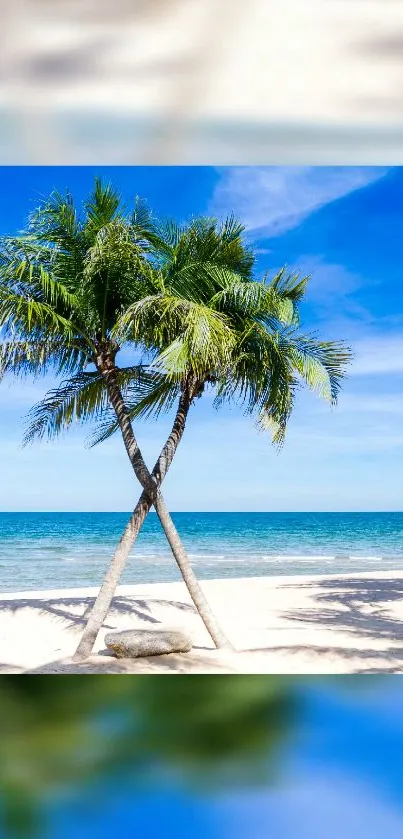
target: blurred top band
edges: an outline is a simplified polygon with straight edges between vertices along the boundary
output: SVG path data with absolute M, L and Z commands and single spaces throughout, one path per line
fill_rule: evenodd
M 0 64 L 0 163 L 83 163 L 184 164 L 289 163 L 375 164 L 403 162 L 403 106 L 401 92 L 403 29 L 403 5 L 397 0 L 286 0 L 247 0 L 113 0 L 5 0 L 4 34 Z

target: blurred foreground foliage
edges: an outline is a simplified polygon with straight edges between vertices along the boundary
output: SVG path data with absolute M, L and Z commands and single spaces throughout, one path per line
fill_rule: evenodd
M 135 790 L 139 784 L 166 776 L 180 783 L 217 790 L 229 784 L 243 784 L 276 778 L 281 764 L 281 749 L 295 724 L 298 700 L 293 681 L 282 676 L 112 676 L 108 675 L 70 676 L 31 676 L 27 679 L 5 674 L 0 681 L 0 789 L 4 835 L 14 837 L 45 836 L 45 825 L 42 820 L 47 804 L 92 790 L 101 784 L 107 795 L 108 784 L 123 781 Z

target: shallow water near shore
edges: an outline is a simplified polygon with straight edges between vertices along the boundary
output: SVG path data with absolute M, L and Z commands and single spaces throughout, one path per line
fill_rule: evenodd
M 230 578 L 252 576 L 331 574 L 403 569 L 403 513 L 196 513 L 175 513 L 173 517 L 196 572 L 201 579 Z M 0 592 L 98 585 L 130 514 L 124 513 L 0 513 Z M 156 515 L 152 513 L 148 517 L 131 553 L 131 560 L 122 578 L 122 583 L 167 582 L 180 579 Z

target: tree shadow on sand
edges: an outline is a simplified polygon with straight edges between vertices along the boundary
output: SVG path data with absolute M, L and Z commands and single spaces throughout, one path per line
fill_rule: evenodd
M 298 609 L 284 613 L 287 619 L 319 624 L 327 628 L 333 628 L 375 639 L 381 638 L 395 642 L 403 639 L 403 622 L 387 613 L 388 604 L 403 601 L 403 579 L 381 580 L 370 578 L 324 579 L 314 583 L 315 588 L 320 591 L 315 596 L 315 607 L 311 609 Z M 312 589 L 312 583 L 300 583 L 299 588 Z M 327 603 L 332 608 L 326 608 Z M 366 608 L 371 606 L 371 612 Z
M 95 601 L 95 597 L 61 597 L 45 599 L 27 597 L 16 600 L 0 600 L 0 611 L 16 613 L 26 608 L 34 610 L 39 614 L 54 616 L 65 622 L 70 627 L 83 627 L 87 622 L 88 615 Z M 162 622 L 152 614 L 153 606 L 169 606 L 182 611 L 196 611 L 192 605 L 178 601 L 163 599 L 139 599 L 120 595 L 113 599 L 110 611 L 110 617 L 126 615 L 151 624 L 158 624 Z M 107 622 L 103 626 L 107 629 L 114 629 L 116 624 Z M 77 608 L 80 613 L 76 614 Z
M 380 650 L 371 650 L 354 647 L 315 645 L 296 645 L 290 646 L 276 646 L 264 648 L 255 648 L 248 651 L 252 653 L 287 653 L 288 657 L 292 655 L 299 656 L 307 653 L 316 655 L 321 660 L 325 657 L 338 657 L 350 663 L 345 675 L 352 673 L 370 674 L 381 673 L 386 674 L 403 673 L 403 647 L 391 647 Z M 310 674 L 307 671 L 306 675 L 319 675 L 314 667 Z M 320 674 L 330 676 L 334 673 L 330 666 L 328 674 Z M 351 669 L 351 663 L 356 660 L 355 665 Z M 292 663 L 290 663 L 290 672 L 292 672 Z
M 367 639 L 370 643 L 381 639 L 392 643 L 383 649 L 316 645 L 293 645 L 291 651 L 296 654 L 303 652 L 340 656 L 346 659 L 361 659 L 363 666 L 357 665 L 357 672 L 370 673 L 380 672 L 389 673 L 403 672 L 403 646 L 397 647 L 396 642 L 403 641 L 403 622 L 387 613 L 390 603 L 403 601 L 403 579 L 382 580 L 360 577 L 361 578 L 315 580 L 315 603 L 312 608 L 296 609 L 285 613 L 284 617 L 288 620 L 306 624 L 314 624 L 321 628 L 330 629 Z M 290 651 L 290 647 L 283 646 L 269 648 L 273 652 Z M 303 589 L 312 589 L 313 584 L 300 582 L 299 587 Z M 364 660 L 368 660 L 368 667 L 365 666 Z M 379 661 L 379 667 L 374 663 Z

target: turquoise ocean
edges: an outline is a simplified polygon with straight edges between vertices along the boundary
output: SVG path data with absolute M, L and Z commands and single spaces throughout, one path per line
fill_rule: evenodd
M 199 579 L 260 576 L 369 572 L 403 569 L 403 513 L 195 513 L 174 513 L 174 519 Z M 0 513 L 0 592 L 58 588 L 88 587 L 99 585 L 117 542 L 128 519 L 128 513 Z M 148 518 L 131 552 L 130 560 L 122 578 L 122 583 L 177 581 L 180 577 L 156 516 L 153 512 Z

